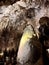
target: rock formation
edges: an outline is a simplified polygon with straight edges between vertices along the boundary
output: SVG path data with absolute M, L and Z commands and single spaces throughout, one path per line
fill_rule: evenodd
M 39 22 L 39 20 L 43 17 L 49 17 L 49 0 L 9 0 L 9 4 L 7 3 L 6 5 L 6 2 L 8 2 L 8 0 L 1 0 L 0 6 L 1 4 L 0 9 L 0 42 L 1 40 L 0 44 L 1 46 L 0 45 L 0 49 L 2 47 L 3 49 L 5 46 L 5 44 L 8 48 L 10 44 L 10 48 L 11 47 L 11 43 L 14 43 L 12 45 L 12 49 L 14 45 L 15 48 L 15 43 L 18 47 L 19 44 L 17 43 L 20 43 L 16 41 L 19 40 L 20 41 L 21 36 L 25 27 L 28 25 L 32 25 L 33 26 L 38 38 L 39 38 L 39 33 L 38 29 L 40 25 Z M 7 31 L 7 36 L 6 34 Z M 5 32 L 5 36 L 4 34 Z M 18 40 L 15 40 L 16 39 Z

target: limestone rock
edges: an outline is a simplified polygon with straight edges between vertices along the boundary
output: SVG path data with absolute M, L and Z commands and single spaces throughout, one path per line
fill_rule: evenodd
M 29 60 L 31 54 L 30 45 L 29 43 L 31 38 L 32 38 L 32 28 L 33 27 L 29 26 L 25 28 L 24 32 L 20 41 L 20 44 L 17 57 L 17 62 L 21 62 L 19 63 L 23 64 Z
M 26 26 L 28 25 L 32 25 L 34 28 L 35 32 L 39 39 L 39 33 L 38 29 L 40 25 L 39 22 L 39 20 L 43 17 L 48 17 L 49 19 L 49 0 L 22 0 L 14 2 L 16 0 L 9 0 L 13 2 L 9 3 L 11 4 L 7 3 L 9 5 L 7 5 L 5 4 L 7 2 L 4 2 L 4 4 L 3 4 L 2 0 L 1 2 L 2 6 L 0 6 L 0 34 L 1 32 L 0 36 L 1 40 L 0 39 L 1 43 L 0 44 L 4 43 L 3 44 L 3 46 L 1 44 L 0 48 L 6 47 L 5 44 L 6 42 L 7 44 L 7 46 L 11 46 L 11 42 L 14 44 L 16 44 L 18 47 L 17 42 L 19 39 L 16 38 L 22 38 L 21 37 L 22 33 L 25 33 L 23 31 Z M 8 33 L 9 34 L 5 34 L 5 36 L 2 36 L 2 35 L 7 29 Z M 27 47 L 29 48 L 28 52 L 29 50 L 28 55 L 30 51 L 30 45 L 29 47 L 27 43 Z M 12 40 L 10 43 L 11 38 L 12 38 Z M 5 40 L 9 40 L 9 41 L 5 41 Z M 7 0 L 3 0 L 5 1 L 6 1 Z M 5 37 L 6 35 L 6 39 Z M 15 40 L 16 39 L 16 42 Z M 15 48 L 15 45 L 14 46 Z M 26 47 L 25 48 L 26 50 Z M 21 57 L 22 59 L 22 56 Z M 26 60 L 26 57 L 25 58 Z

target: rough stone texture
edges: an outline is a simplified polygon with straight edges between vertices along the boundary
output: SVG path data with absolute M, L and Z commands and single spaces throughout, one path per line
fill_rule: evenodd
M 14 45 L 14 48 L 16 43 L 17 43 L 17 47 L 19 42 L 16 41 L 18 40 L 19 41 L 23 32 L 24 28 L 28 25 L 29 25 L 29 24 L 33 26 L 35 30 L 38 37 L 39 37 L 38 32 L 39 34 L 38 29 L 40 25 L 39 26 L 39 21 L 41 17 L 49 17 L 49 0 L 21 0 L 14 3 L 11 3 L 7 5 L 3 4 L 5 5 L 0 6 L 0 42 L 1 40 L 0 45 L 1 43 L 0 49 L 2 47 L 4 50 L 5 44 L 8 48 L 10 46 L 11 49 L 11 41 L 13 43 L 12 48 Z M 6 33 L 6 32 L 8 32 L 7 36 Z M 3 34 L 5 31 L 5 35 Z M 12 1 L 14 0 L 9 0 Z
M 41 17 L 44 17 L 46 16 L 49 17 L 49 8 L 48 8 L 49 5 L 47 5 L 47 7 L 44 5 L 44 3 L 46 1 L 42 2 L 42 0 L 40 0 L 39 1 L 37 0 L 38 1 L 28 0 L 24 2 L 24 1 L 19 1 L 11 5 L 8 6 L 2 6 L 0 7 L 0 30 L 1 30 L 7 27 L 7 26 L 13 26 L 13 27 L 15 26 L 16 27 L 17 26 L 18 27 L 18 26 L 23 26 L 25 23 L 28 24 L 28 23 L 31 24 L 32 23 L 34 24 L 34 27 L 36 25 L 35 29 L 39 27 L 39 23 L 38 22 L 39 22 L 39 20 Z M 5 26 L 5 23 L 4 24 L 2 23 L 3 21 L 7 20 L 7 22 L 6 22 L 6 26 Z M 40 5 L 40 3 L 42 4 L 43 3 L 43 5 Z M 22 23 L 22 21 L 24 22 Z M 30 4 L 30 3 L 32 3 Z M 32 12 L 30 13 L 30 12 Z M 39 13 L 41 13 L 39 14 Z M 25 14 L 27 14 L 25 15 Z M 30 21 L 32 21 L 30 22 Z M 41 1 L 41 2 L 40 1 Z M 29 16 L 30 16 L 30 17 Z M 2 21 L 2 22 L 1 21 Z M 35 22 L 35 23 L 34 22 Z M 20 24 L 21 23 L 21 24 Z M 3 26 L 2 26 L 3 25 Z M 18 29 L 19 29 L 19 28 Z
M 0 6 L 5 5 L 9 5 L 14 3 L 20 0 L 0 0 Z

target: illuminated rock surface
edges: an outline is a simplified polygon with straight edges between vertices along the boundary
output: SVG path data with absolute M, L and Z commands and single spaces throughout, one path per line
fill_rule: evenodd
M 19 0 L 21 1 L 15 0 L 9 0 L 9 2 L 7 3 L 8 0 L 3 0 L 7 2 L 2 3 L 4 2 L 1 1 L 0 3 L 1 7 L 0 5 L 0 48 L 5 49 L 3 48 L 9 47 L 10 49 L 14 47 L 15 49 L 17 45 L 17 47 L 18 47 L 20 40 L 21 37 L 23 33 L 24 28 L 28 25 L 29 25 L 29 24 L 33 26 L 38 37 L 39 37 L 38 33 L 39 33 L 38 29 L 40 25 L 39 26 L 39 21 L 41 17 L 46 17 L 44 16 L 49 17 L 49 1 L 47 0 Z M 7 35 L 6 33 L 6 28 L 8 33 Z M 35 47 L 36 46 L 38 46 L 38 42 L 37 45 L 35 43 Z M 4 37 L 4 33 L 5 31 L 5 35 Z

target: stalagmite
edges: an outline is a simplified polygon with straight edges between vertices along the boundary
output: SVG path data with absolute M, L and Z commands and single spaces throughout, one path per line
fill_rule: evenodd
M 31 55 L 30 42 L 32 37 L 35 36 L 36 36 L 33 31 L 32 27 L 31 26 L 27 26 L 25 29 L 21 39 L 20 42 L 19 48 L 17 56 L 17 61 L 21 63 L 22 64 L 28 61 L 31 56 Z M 32 47 L 33 47 L 33 46 L 32 45 Z

